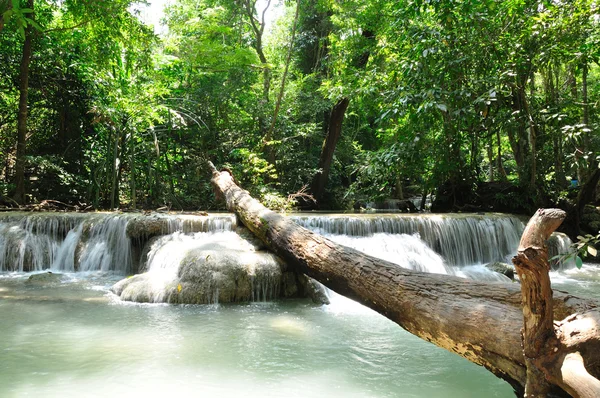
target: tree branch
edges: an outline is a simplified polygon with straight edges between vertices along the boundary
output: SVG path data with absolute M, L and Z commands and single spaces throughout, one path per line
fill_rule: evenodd
M 557 350 L 558 340 L 555 334 L 553 320 L 552 292 L 549 274 L 550 267 L 548 261 L 547 248 L 545 243 L 552 233 L 562 222 L 566 215 L 564 211 L 557 209 L 539 209 L 529 221 L 522 236 L 519 246 L 517 255 L 512 259 L 521 281 L 522 309 L 524 326 L 522 330 L 522 344 L 527 370 L 527 378 L 525 388 L 525 394 L 528 398 L 537 397 L 545 397 L 551 388 L 544 375 L 545 367 L 540 363 Z
M 588 373 L 588 372 L 584 364 L 584 360 L 579 352 L 574 352 L 566 355 L 560 368 L 562 377 L 562 382 L 561 386 L 574 397 L 585 398 L 596 398 L 600 397 L 600 381 Z
M 56 32 L 70 30 L 75 29 L 82 26 L 87 24 L 91 22 L 93 20 L 85 20 L 73 26 L 68 27 L 56 28 L 46 30 L 42 33 L 46 34 L 52 32 Z

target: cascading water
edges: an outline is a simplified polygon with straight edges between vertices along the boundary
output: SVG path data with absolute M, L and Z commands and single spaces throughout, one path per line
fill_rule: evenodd
M 330 236 L 343 235 L 365 237 L 375 244 L 382 235 L 375 234 L 397 235 L 401 234 L 417 236 L 431 249 L 443 257 L 450 266 L 459 266 L 488 263 L 495 261 L 508 261 L 508 257 L 514 255 L 524 227 L 519 218 L 503 215 L 441 215 L 432 214 L 419 216 L 403 215 L 388 215 L 384 217 L 377 215 L 295 216 L 295 221 L 316 232 Z
M 155 214 L 150 216 L 132 214 L 74 213 L 56 213 L 36 214 L 14 213 L 0 216 L 0 271 L 40 271 L 49 268 L 57 272 L 92 271 L 113 272 L 117 274 L 129 274 L 146 270 L 156 277 L 154 283 L 164 287 L 174 278 L 187 253 L 213 244 L 225 251 L 231 250 L 226 241 L 232 241 L 234 247 L 243 248 L 245 244 L 236 234 L 213 236 L 217 231 L 231 231 L 235 229 L 235 216 L 230 214 L 207 216 Z M 293 215 L 296 222 L 326 236 L 337 242 L 398 264 L 405 268 L 426 272 L 457 275 L 474 279 L 507 280 L 501 275 L 488 271 L 482 264 L 498 261 L 507 263 L 516 250 L 524 225 L 518 218 L 504 215 L 337 215 Z M 258 275 L 250 274 L 252 288 L 250 300 L 265 300 L 275 296 L 281 276 Z M 563 253 L 568 247 L 568 238 L 560 235 L 551 240 L 550 252 Z M 150 294 L 146 300 L 160 301 L 165 298 L 163 292 Z M 149 250 L 141 250 L 147 241 Z M 237 255 L 247 257 L 243 249 Z M 220 296 L 213 291 L 211 296 Z
M 84 224 L 82 221 L 77 227 L 69 231 L 66 237 L 59 248 L 56 256 L 50 268 L 56 271 L 75 272 L 75 263 L 77 244 L 78 246 L 83 230 Z
M 553 270 L 568 270 L 576 267 L 574 256 L 568 256 L 568 254 L 575 254 L 574 249 L 571 247 L 573 243 L 571 239 L 566 234 L 560 233 L 554 233 L 548 241 L 548 255 L 550 259 L 550 263 Z
M 173 233 L 177 231 L 220 231 L 234 229 L 235 219 L 232 215 L 216 216 L 163 215 L 141 216 L 133 214 L 73 213 L 45 213 L 32 215 L 27 213 L 11 213 L 0 216 L 0 271 L 34 272 L 49 269 L 62 272 L 87 271 L 109 271 L 121 274 L 136 272 L 135 265 L 133 240 L 143 237 Z

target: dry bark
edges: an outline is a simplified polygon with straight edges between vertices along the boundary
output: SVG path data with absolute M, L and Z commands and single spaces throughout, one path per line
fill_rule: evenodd
M 524 327 L 522 331 L 522 341 L 526 364 L 527 374 L 525 389 L 525 396 L 529 398 L 536 397 L 546 397 L 554 383 L 575 397 L 600 397 L 600 381 L 586 372 L 585 361 L 578 349 L 577 342 L 582 339 L 579 335 L 583 333 L 586 337 L 587 350 L 598 344 L 599 320 L 598 312 L 586 313 L 567 318 L 562 326 L 555 326 L 552 301 L 553 295 L 549 276 L 550 266 L 545 242 L 564 220 L 566 213 L 558 209 L 540 209 L 529 221 L 520 242 L 517 254 L 513 260 L 521 282 Z M 588 366 L 597 366 L 598 359 L 591 357 Z M 573 323 L 568 319 L 578 320 L 578 329 L 573 329 Z
M 236 185 L 230 173 L 217 171 L 211 163 L 216 194 L 225 201 L 229 210 L 234 211 L 245 225 L 273 251 L 293 266 L 340 294 L 353 299 L 389 318 L 411 333 L 487 368 L 491 372 L 507 381 L 519 392 L 523 392 L 527 376 L 527 367 L 521 344 L 522 313 L 520 288 L 513 284 L 483 283 L 446 275 L 430 274 L 404 269 L 395 264 L 369 256 L 356 250 L 339 245 L 298 225 L 284 216 L 269 210 Z M 555 385 L 565 386 L 599 376 L 600 372 L 597 353 L 600 340 L 598 301 L 581 299 L 557 291 L 553 298 L 554 317 L 559 320 L 577 312 L 574 319 L 566 318 L 557 328 L 570 336 L 568 343 L 578 347 L 581 358 L 570 356 L 567 361 L 578 363 L 578 367 L 568 366 L 571 372 L 562 372 L 563 381 L 553 380 L 552 392 L 564 396 L 568 395 Z M 575 341 L 572 336 L 578 337 L 583 332 L 586 337 Z M 580 371 L 584 363 L 588 373 Z

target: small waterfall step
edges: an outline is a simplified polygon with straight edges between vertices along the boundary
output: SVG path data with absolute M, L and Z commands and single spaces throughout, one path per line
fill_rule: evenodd
M 430 214 L 412 215 L 390 214 L 385 216 L 364 214 L 350 215 L 345 214 L 329 215 L 296 215 L 292 218 L 301 225 L 314 231 L 329 236 L 344 235 L 358 237 L 371 237 L 371 242 L 375 245 L 385 235 L 407 235 L 416 236 L 426 243 L 431 249 L 443 257 L 449 266 L 461 266 L 502 261 L 506 262 L 514 255 L 524 228 L 523 222 L 516 216 L 492 213 L 483 215 L 475 214 Z
M 204 216 L 160 214 L 145 215 L 133 213 L 35 213 L 11 212 L 0 214 L 0 271 L 32 272 L 50 269 L 63 272 L 84 271 L 109 271 L 124 274 L 135 272 L 139 256 L 135 251 L 141 251 L 140 246 L 153 236 L 168 234 L 176 231 L 189 232 L 230 231 L 236 228 L 236 220 L 232 214 L 220 214 Z

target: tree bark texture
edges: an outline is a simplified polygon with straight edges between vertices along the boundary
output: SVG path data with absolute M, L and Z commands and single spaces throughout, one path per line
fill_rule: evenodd
M 589 324 L 576 331 L 572 329 L 569 319 L 577 320 L 578 314 L 566 319 L 564 328 L 554 325 L 552 290 L 550 283 L 547 240 L 560 225 L 566 216 L 564 211 L 557 209 L 539 209 L 529 221 L 521 239 L 517 253 L 513 261 L 520 279 L 523 302 L 523 318 L 524 324 L 522 332 L 523 349 L 527 371 L 527 378 L 525 386 L 525 396 L 529 398 L 536 397 L 546 397 L 554 383 L 575 397 L 600 397 L 600 381 L 588 373 L 585 361 L 578 350 L 576 341 L 581 333 L 589 337 L 589 332 L 597 334 L 591 340 L 591 346 L 598 348 L 600 325 L 600 315 L 596 312 L 584 316 Z M 598 350 L 595 357 L 591 357 L 587 364 L 590 368 L 599 366 Z
M 540 209 L 530 220 L 522 236 L 518 250 L 517 256 L 513 259 L 521 284 L 524 325 L 522 333 L 524 355 L 526 360 L 527 376 L 525 391 L 525 397 L 545 397 L 550 389 L 550 384 L 546 381 L 542 370 L 536 363 L 542 357 L 553 354 L 555 348 L 557 349 L 558 341 L 554 333 L 551 281 L 549 276 L 550 266 L 548 261 L 547 248 L 545 242 L 562 222 L 567 214 L 563 211 L 556 209 Z
M 29 25 L 25 30 L 25 35 L 20 66 L 19 79 L 19 101 L 17 123 L 17 147 L 15 169 L 15 189 L 14 200 L 20 204 L 25 204 L 25 173 L 27 134 L 28 104 L 29 80 L 29 70 L 32 54 L 33 26 Z M 34 5 L 34 0 L 28 0 L 27 8 L 33 9 Z
M 312 184 L 311 191 L 316 200 L 320 201 L 323 197 L 336 147 L 342 132 L 342 128 L 344 116 L 349 104 L 349 98 L 341 98 L 334 106 L 331 112 L 325 140 L 322 148 L 318 166 L 321 171 L 315 175 Z
M 514 284 L 483 283 L 446 275 L 430 274 L 404 269 L 395 264 L 369 256 L 356 250 L 339 245 L 298 225 L 286 217 L 267 209 L 245 191 L 237 186 L 229 172 L 218 172 L 211 163 L 213 174 L 212 180 L 217 196 L 225 201 L 229 210 L 234 211 L 245 225 L 271 249 L 288 263 L 340 294 L 353 299 L 389 318 L 411 333 L 487 368 L 491 372 L 509 382 L 517 391 L 522 392 L 527 378 L 526 362 L 521 345 L 521 329 L 523 317 L 520 288 Z M 573 331 L 565 333 L 579 332 L 587 335 L 578 343 L 586 349 L 579 350 L 589 378 L 600 375 L 600 342 L 598 301 L 586 300 L 558 292 L 552 297 L 555 319 L 562 319 L 576 312 L 577 323 L 563 320 Z M 567 396 L 564 391 L 555 387 L 552 392 Z M 580 372 L 574 378 L 582 377 Z

